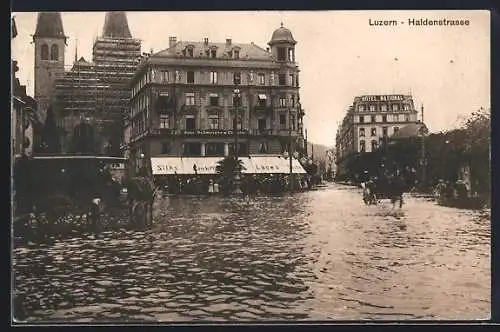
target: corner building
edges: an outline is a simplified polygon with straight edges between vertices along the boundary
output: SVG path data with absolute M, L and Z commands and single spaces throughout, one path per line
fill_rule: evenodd
M 337 173 L 338 177 L 343 178 L 355 176 L 363 166 L 363 158 L 377 151 L 381 145 L 391 136 L 406 125 L 419 123 L 418 116 L 418 112 L 415 108 L 412 95 L 365 95 L 355 97 L 352 105 L 350 106 L 337 131 L 336 138 L 336 155 Z
M 206 38 L 202 41 L 179 41 L 174 37 L 170 37 L 167 49 L 143 58 L 131 82 L 132 88 L 130 117 L 125 129 L 131 161 L 136 169 L 152 157 L 181 157 L 185 160 L 190 157 L 220 160 L 234 151 L 234 136 L 235 120 L 239 138 L 238 152 L 240 157 L 261 156 L 280 158 L 291 144 L 292 151 L 300 150 L 303 145 L 303 111 L 300 105 L 299 88 L 299 69 L 295 60 L 295 41 L 290 31 L 281 25 L 273 34 L 266 50 L 252 43 L 237 43 L 227 38 L 225 42 L 212 42 Z M 239 91 L 240 103 L 235 102 L 238 98 L 235 90 Z M 174 158 L 169 158 L 170 162 L 175 163 Z

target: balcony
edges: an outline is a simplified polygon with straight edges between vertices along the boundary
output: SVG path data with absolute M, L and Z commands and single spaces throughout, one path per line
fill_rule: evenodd
M 200 106 L 198 105 L 187 105 L 185 104 L 181 106 L 181 112 L 185 113 L 190 114 L 198 113 L 200 110 Z
M 237 107 L 233 106 L 229 106 L 228 108 L 231 113 L 234 114 L 235 109 L 239 110 L 237 111 L 241 113 L 242 113 L 246 112 L 247 108 L 246 106 L 239 106 Z
M 150 129 L 150 133 L 153 135 L 160 135 L 164 136 L 175 135 L 177 131 L 175 129 L 169 128 L 153 128 L 155 129 Z
M 273 109 L 273 107 L 269 105 L 266 105 L 258 104 L 253 107 L 253 111 L 257 113 L 271 113 Z
M 279 127 L 277 131 L 275 131 L 277 135 L 282 136 L 288 136 L 291 134 L 292 137 L 298 136 L 298 131 L 295 129 L 291 130 L 291 133 L 288 128 L 280 127 Z
M 251 135 L 258 136 L 269 136 L 276 135 L 277 133 L 275 130 L 271 129 L 252 129 L 250 132 Z
M 173 105 L 169 105 L 165 107 L 161 107 L 157 108 L 157 113 L 160 114 L 170 114 L 175 113 L 175 106 Z

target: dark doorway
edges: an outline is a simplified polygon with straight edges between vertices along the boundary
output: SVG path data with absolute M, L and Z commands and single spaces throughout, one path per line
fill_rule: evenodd
M 90 125 L 86 123 L 81 123 L 74 128 L 72 144 L 72 149 L 74 153 L 78 153 L 87 154 L 96 152 L 95 145 L 94 129 Z

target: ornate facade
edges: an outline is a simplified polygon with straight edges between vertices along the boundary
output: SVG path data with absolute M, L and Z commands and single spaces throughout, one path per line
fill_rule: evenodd
M 176 37 L 170 37 L 168 48 L 143 58 L 131 82 L 131 110 L 126 131 L 132 160 L 157 156 L 228 156 L 234 148 L 234 127 L 239 131 L 239 155 L 278 155 L 288 151 L 288 144 L 292 144 L 293 149 L 303 145 L 303 110 L 300 105 L 299 86 L 299 69 L 295 60 L 295 41 L 290 31 L 282 26 L 273 33 L 267 50 L 252 43 L 238 43 L 228 39 L 224 42 L 212 42 L 206 38 L 202 41 L 177 41 Z
M 348 174 L 348 164 L 353 161 L 353 157 L 363 154 L 377 151 L 378 147 L 389 137 L 405 126 L 418 123 L 418 112 L 415 108 L 412 95 L 367 95 L 355 97 L 353 103 L 349 108 L 342 122 L 337 131 L 336 138 L 336 162 L 338 175 L 341 176 Z

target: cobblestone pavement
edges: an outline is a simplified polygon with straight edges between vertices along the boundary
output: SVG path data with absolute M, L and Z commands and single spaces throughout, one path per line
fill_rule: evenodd
M 114 321 L 273 320 L 396 319 L 488 319 L 490 314 L 490 220 L 481 216 L 479 212 L 443 207 L 422 198 L 408 197 L 402 210 L 393 210 L 389 201 L 377 206 L 365 206 L 362 201 L 360 189 L 336 184 L 325 189 L 282 197 L 224 198 L 167 197 L 158 199 L 155 205 L 153 230 L 139 231 L 122 229 L 74 235 L 44 243 L 29 243 L 14 248 L 14 286 L 18 318 L 29 321 L 102 322 Z

